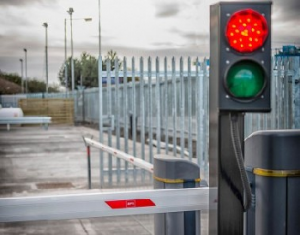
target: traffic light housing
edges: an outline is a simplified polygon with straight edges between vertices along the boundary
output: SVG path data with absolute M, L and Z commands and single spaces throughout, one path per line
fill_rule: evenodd
M 219 110 L 224 111 L 255 112 L 267 112 L 271 111 L 270 102 L 271 58 L 271 2 L 222 2 L 211 6 L 210 13 L 210 86 L 210 96 L 214 106 Z

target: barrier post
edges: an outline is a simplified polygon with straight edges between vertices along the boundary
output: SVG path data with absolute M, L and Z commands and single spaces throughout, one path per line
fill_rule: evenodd
M 200 187 L 200 169 L 198 165 L 185 159 L 178 158 L 164 155 L 157 155 L 154 159 L 154 171 L 153 175 L 154 179 L 154 189 L 168 189 L 191 188 Z M 200 211 L 187 211 L 185 212 L 176 212 L 161 214 L 155 214 L 154 219 L 155 235 L 200 235 Z M 172 200 L 172 198 L 166 198 L 166 200 Z
M 91 146 L 87 145 L 87 159 L 88 175 L 88 184 L 90 190 L 91 188 L 91 166 L 90 151 L 90 147 Z
M 267 234 L 278 235 L 294 235 L 299 234 L 300 228 L 299 218 L 300 204 L 300 159 L 299 155 L 300 149 L 300 130 L 275 130 L 271 131 L 259 131 L 254 133 L 245 140 L 245 164 L 249 178 L 251 182 L 253 199 L 251 208 L 248 210 L 246 218 L 247 223 L 246 230 L 246 235 L 263 235 Z

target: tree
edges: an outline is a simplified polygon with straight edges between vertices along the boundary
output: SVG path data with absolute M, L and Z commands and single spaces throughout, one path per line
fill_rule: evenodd
M 28 78 L 28 93 L 36 93 L 45 92 L 46 90 L 46 83 L 35 78 Z M 22 80 L 20 76 L 16 74 L 11 74 L 5 73 L 0 71 L 0 76 L 1 78 L 13 83 L 18 84 L 16 85 L 21 86 Z M 59 87 L 56 85 L 52 85 L 48 87 L 49 94 L 51 92 L 59 92 Z
M 66 86 L 66 83 L 68 80 L 68 88 L 70 89 L 72 86 L 71 68 L 71 58 L 70 56 L 66 62 L 66 66 L 64 62 L 59 72 L 58 78 L 59 78 L 60 83 L 62 86 Z M 76 59 L 74 59 L 74 84 L 76 89 L 76 85 L 81 85 L 77 82 L 80 81 L 81 67 L 80 62 Z M 67 74 L 68 78 L 66 82 L 65 78 L 65 66 L 67 69 Z
M 110 61 L 111 71 L 114 71 L 115 69 L 115 60 L 118 59 L 117 54 L 118 53 L 112 50 L 109 50 L 107 53 L 106 57 L 105 55 L 105 60 L 102 62 L 105 63 L 105 67 L 104 65 L 105 70 L 103 71 L 106 71 L 106 64 L 108 60 Z M 118 67 L 120 71 L 121 69 L 122 64 L 119 60 L 118 62 Z
M 16 74 L 11 74 L 0 71 L 0 77 L 6 80 L 14 83 L 20 86 L 21 86 L 22 80 L 20 76 Z
M 87 54 L 88 53 L 83 53 L 81 57 L 81 73 L 82 85 L 86 86 L 87 87 L 93 87 L 98 86 L 98 62 L 96 58 L 92 56 Z
M 98 87 L 98 60 L 93 56 L 83 51 L 79 60 L 74 59 L 74 84 L 76 89 L 77 85 L 82 85 L 86 87 Z M 67 63 L 62 65 L 58 75 L 61 85 L 66 86 L 65 71 L 65 67 L 67 67 L 68 82 L 68 86 L 69 90 L 72 86 L 71 73 L 71 58 L 68 58 Z M 102 71 L 106 71 L 107 62 L 109 59 L 111 66 L 111 71 L 115 70 L 115 61 L 117 58 L 117 53 L 111 49 L 107 54 L 102 62 Z M 122 63 L 118 61 L 119 70 L 121 70 Z

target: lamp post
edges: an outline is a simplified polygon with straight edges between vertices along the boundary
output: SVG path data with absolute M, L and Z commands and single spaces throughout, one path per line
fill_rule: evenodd
M 25 53 L 25 88 L 26 86 L 25 92 L 28 93 L 28 85 L 27 78 L 28 80 L 27 75 L 27 49 L 25 48 L 23 49 Z
M 66 26 L 67 19 L 65 17 L 64 22 L 64 42 L 65 58 L 65 66 L 64 64 L 65 70 L 65 80 L 66 96 L 68 92 L 68 73 L 67 58 L 67 41 Z
M 23 71 L 23 59 L 19 59 L 19 60 L 21 64 L 21 88 L 23 94 L 24 92 L 24 86 Z
M 72 85 L 72 93 L 74 90 L 74 67 L 73 52 L 73 37 L 72 22 L 72 13 L 74 12 L 73 8 L 68 8 L 70 9 L 66 12 L 68 12 L 70 16 L 70 20 L 71 36 L 71 69 Z
M 68 90 L 68 71 L 67 54 L 67 20 L 65 17 L 64 22 L 64 41 L 65 59 L 65 75 L 66 89 L 66 93 Z M 73 46 L 72 29 L 72 22 L 71 25 L 71 66 L 72 68 L 73 60 Z M 75 19 L 70 17 L 70 19 L 73 23 L 74 20 L 83 20 L 87 22 L 90 21 L 92 21 L 92 18 L 75 18 Z M 74 82 L 73 77 L 74 79 L 74 75 L 73 73 L 72 82 L 72 90 L 73 88 L 73 84 Z M 73 9 L 70 14 L 69 12 L 71 10 L 67 11 L 70 15 L 71 13 L 72 15 Z M 72 9 L 71 7 L 70 9 Z
M 46 93 L 48 93 L 48 35 L 47 31 L 48 25 L 47 23 L 43 23 L 43 25 L 45 28 L 45 53 L 46 69 Z
M 99 10 L 98 8 L 99 13 L 99 17 L 98 21 L 99 19 L 99 23 L 98 26 L 99 24 L 98 32 L 99 36 L 99 40 L 98 44 L 99 42 L 98 48 L 99 46 L 98 50 L 99 48 L 99 56 L 101 56 L 101 13 L 100 0 L 98 0 L 98 6 Z

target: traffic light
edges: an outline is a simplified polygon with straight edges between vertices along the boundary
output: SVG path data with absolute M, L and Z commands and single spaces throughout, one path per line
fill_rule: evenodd
M 266 112 L 270 111 L 270 90 L 271 68 L 271 2 L 222 2 L 211 6 L 210 29 L 210 86 L 214 86 L 210 88 L 211 96 L 215 96 L 214 100 L 215 104 L 219 110 L 224 111 L 257 112 Z

